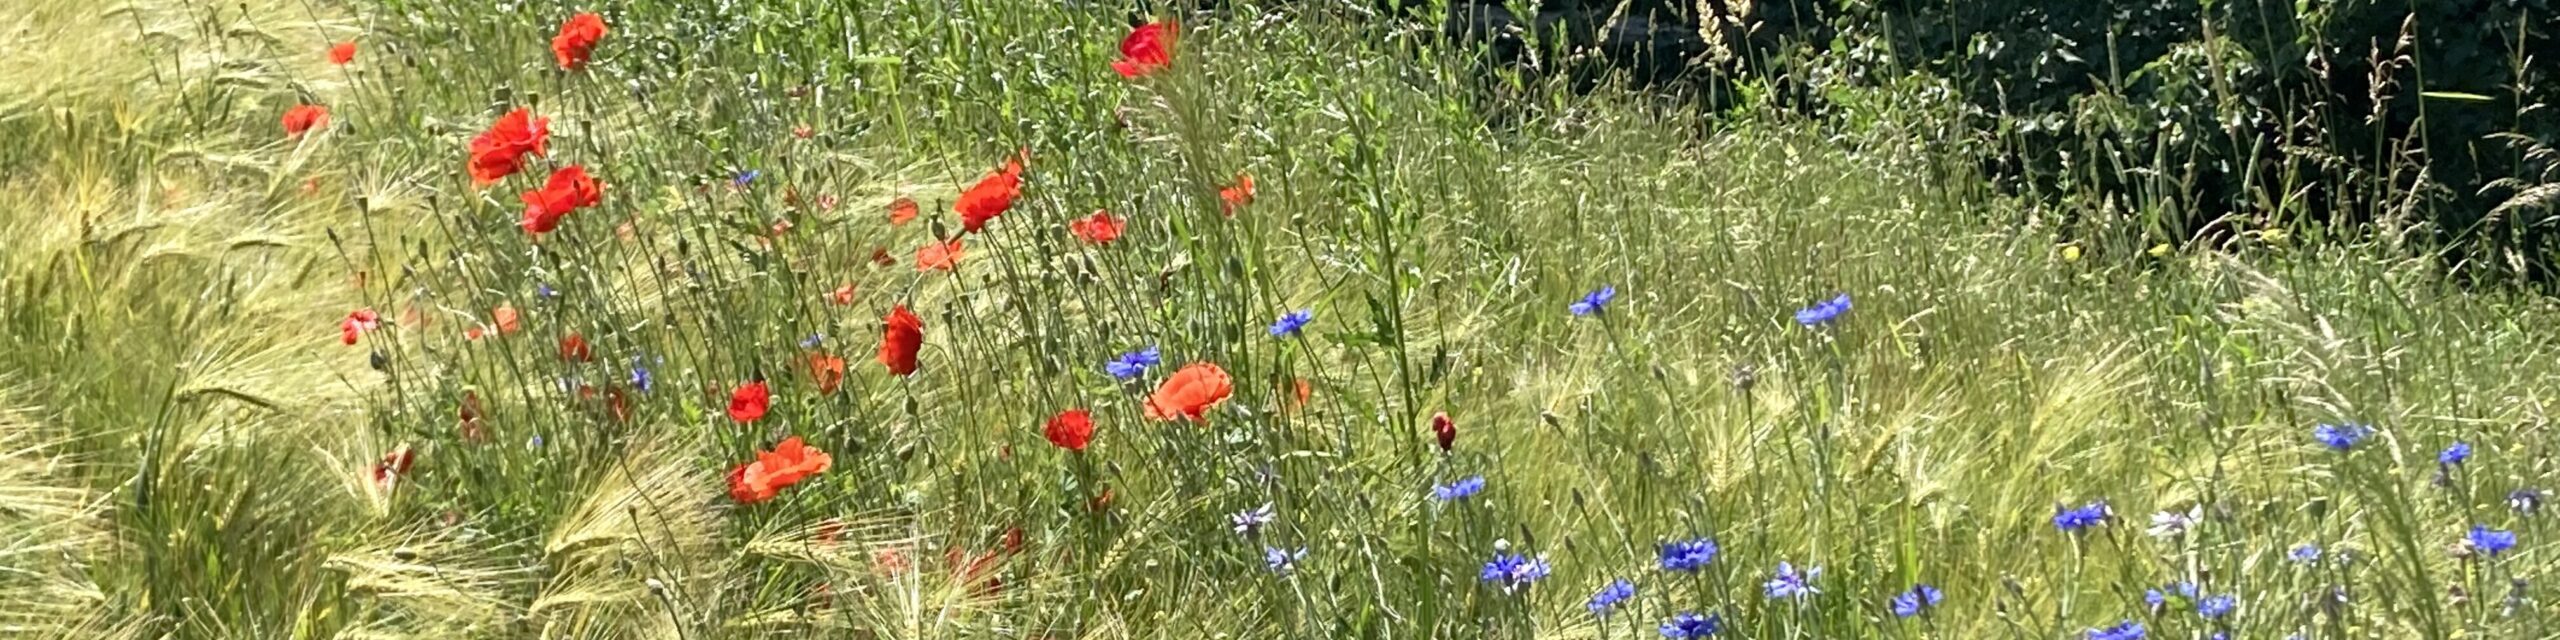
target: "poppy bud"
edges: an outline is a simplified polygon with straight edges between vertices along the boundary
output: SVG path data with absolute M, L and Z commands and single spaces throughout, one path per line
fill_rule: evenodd
M 1444 454 L 1452 450 L 1457 433 L 1454 421 L 1444 412 L 1434 414 L 1431 422 L 1431 426 L 1438 447 Z

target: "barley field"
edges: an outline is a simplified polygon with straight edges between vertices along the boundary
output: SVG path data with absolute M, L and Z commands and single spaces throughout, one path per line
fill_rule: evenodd
M 2409 227 L 2249 223 L 2225 237 L 2186 237 L 2001 192 L 1950 149 L 1946 101 L 1923 81 L 1831 89 L 1836 115 L 1810 119 L 1750 90 L 1733 109 L 1690 109 L 1655 95 L 1484 72 L 1471 52 L 1345 3 L 1142 10 L 1077 2 L 14 0 L 0 10 L 0 638 L 1536 638 L 2354 639 L 2560 638 L 2560 565 L 2546 492 L 2560 486 L 2547 392 L 2560 382 L 2558 308 L 2540 293 L 2452 276 Z

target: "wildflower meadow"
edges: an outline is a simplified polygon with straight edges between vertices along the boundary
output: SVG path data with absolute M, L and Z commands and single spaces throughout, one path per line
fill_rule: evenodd
M 1915 75 L 1839 81 L 1843 54 L 1803 51 L 1826 111 L 1808 114 L 1776 86 L 1742 86 L 1731 108 L 1705 109 L 1656 91 L 1488 69 L 1482 52 L 1355 2 L 1130 6 L 1076 2 L 13 0 L 0 10 L 0 474 L 0 638 L 1325 638 L 2560 639 L 2556 440 L 2544 392 L 2560 387 L 2560 306 L 2528 285 L 2467 279 L 2389 222 L 2236 222 L 2242 233 L 2170 235 L 2130 214 L 2004 192 L 1952 143 L 1950 106 Z

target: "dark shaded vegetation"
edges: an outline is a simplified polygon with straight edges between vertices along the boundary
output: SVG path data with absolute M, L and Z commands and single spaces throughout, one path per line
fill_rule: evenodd
M 2559 84 L 2550 69 L 2560 22 L 2549 0 L 2454 0 L 2406 3 L 2168 0 L 1943 2 L 1930 0 L 1709 2 L 1546 0 L 1532 6 L 1461 0 L 1450 5 L 1441 27 L 1448 36 L 1485 44 L 1489 61 L 1533 77 L 1557 77 L 1587 91 L 1611 77 L 1633 87 L 1691 95 L 1715 109 L 1731 105 L 1743 84 L 1819 115 L 1826 91 L 1919 77 L 1951 86 L 1964 100 L 1966 139 L 1939 141 L 1976 156 L 2004 189 L 2045 200 L 2128 237 L 2127 246 L 2216 245 L 2274 229 L 2311 239 L 2382 232 L 2420 240 L 2466 277 L 2549 279 L 2560 190 L 2560 118 L 2548 105 Z

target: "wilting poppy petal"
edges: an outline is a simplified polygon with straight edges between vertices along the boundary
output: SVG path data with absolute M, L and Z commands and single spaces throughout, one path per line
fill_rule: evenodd
M 847 282 L 841 285 L 830 293 L 828 298 L 831 303 L 839 306 L 848 305 L 853 301 L 856 291 L 855 284 Z

